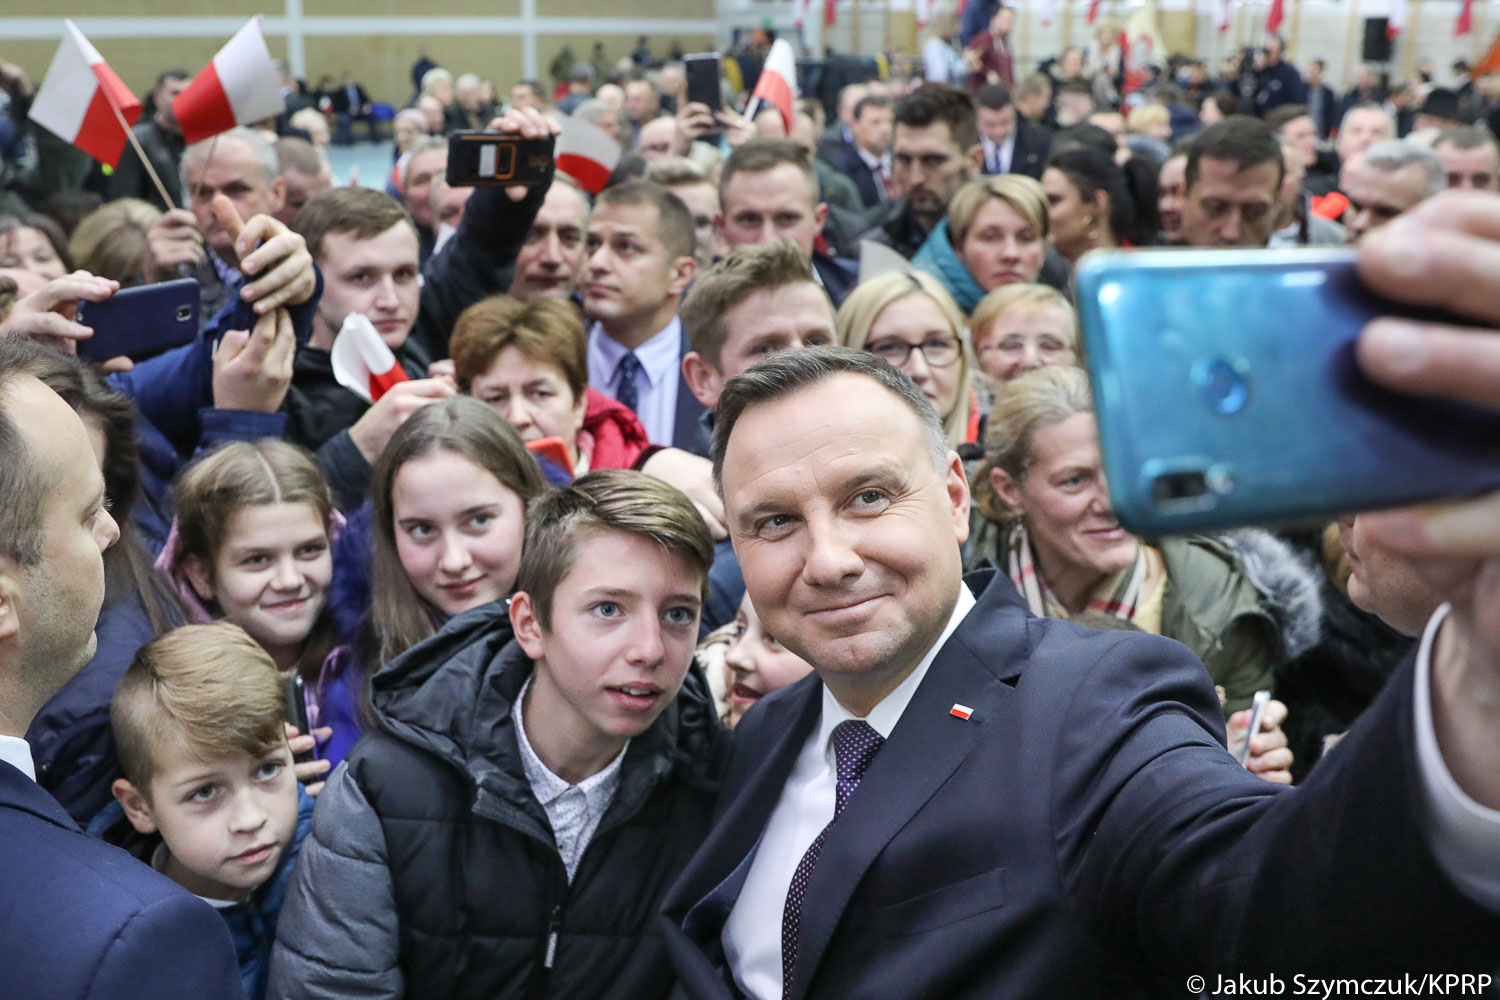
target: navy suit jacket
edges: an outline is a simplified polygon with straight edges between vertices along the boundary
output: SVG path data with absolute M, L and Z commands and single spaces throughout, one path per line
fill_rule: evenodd
M 709 452 L 710 429 L 707 419 L 708 410 L 693 394 L 686 380 L 680 360 L 691 349 L 688 336 L 685 330 L 682 335 L 678 368 L 678 386 L 672 446 L 699 456 L 707 457 Z
M 867 209 L 880 205 L 882 201 L 880 190 L 883 186 L 883 182 L 863 159 L 855 146 L 845 145 L 836 158 L 829 161 L 835 169 L 849 177 L 854 183 L 858 191 L 862 202 Z
M 47 793 L 10 764 L 0 762 L 0 1000 L 234 1000 L 243 996 L 237 961 L 226 922 L 214 910 L 125 852 L 84 835 Z
M 1265 971 L 1281 974 L 1437 970 L 1489 971 L 1500 962 L 1500 920 L 1462 898 L 1435 866 L 1419 829 L 1409 665 L 1303 789 L 1273 787 L 1241 769 L 1223 748 L 1223 720 L 1205 670 L 1182 645 L 1155 636 L 1086 630 L 1065 621 L 1032 617 L 1005 576 L 983 573 L 969 579 L 979 602 L 946 643 L 836 824 L 832 825 L 805 891 L 797 962 L 786 998 L 1029 998 L 1180 995 L 1187 975 Z M 815 674 L 763 700 L 742 720 L 712 829 L 664 902 L 664 933 L 684 989 L 693 1000 L 734 997 L 719 938 L 759 840 L 799 751 L 819 720 L 823 687 Z M 949 713 L 958 703 L 973 709 L 967 721 Z
M 1043 174 L 1050 149 L 1051 133 L 1040 127 L 1021 122 L 1016 125 L 1016 137 L 1011 159 L 1010 172 L 1024 175 L 1039 180 Z M 986 162 L 983 169 L 986 174 L 990 173 L 990 164 Z

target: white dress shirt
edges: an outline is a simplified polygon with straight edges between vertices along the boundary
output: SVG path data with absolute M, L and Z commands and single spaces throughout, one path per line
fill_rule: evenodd
M 20 738 L 4 735 L 0 735 L 0 760 L 22 772 L 28 779 L 35 781 L 34 763 L 28 741 Z
M 1444 605 L 1433 615 L 1423 635 L 1416 662 L 1414 699 L 1415 737 L 1421 784 L 1427 807 L 1425 825 L 1436 860 L 1458 889 L 1478 904 L 1494 911 L 1500 911 L 1500 812 L 1477 803 L 1461 789 L 1451 775 L 1438 746 L 1431 702 L 1431 658 L 1436 635 L 1451 607 Z
M 981 142 L 984 153 L 986 169 L 989 173 L 1002 174 L 1011 172 L 1012 168 L 1017 133 L 1019 129 L 1019 124 L 1006 138 L 1003 142 L 997 145 L 991 140 L 981 134 Z
M 652 444 L 673 446 L 681 363 L 681 323 L 675 315 L 669 324 L 634 351 L 642 367 L 636 378 L 638 397 L 637 413 Z M 599 323 L 595 323 L 589 333 L 587 354 L 590 387 L 612 398 L 618 398 L 618 372 L 620 361 L 631 351 L 607 334 Z
M 547 816 L 570 883 L 574 878 L 580 861 L 618 789 L 622 764 L 628 744 L 605 768 L 576 785 L 553 773 L 537 756 L 525 733 L 522 706 L 531 682 L 529 677 L 513 705 L 511 715 L 515 726 L 525 774 L 534 794 Z
M 753 1000 L 781 1000 L 783 989 L 781 931 L 784 906 L 793 875 L 808 847 L 833 817 L 837 778 L 836 760 L 831 743 L 832 730 L 840 723 L 857 717 L 840 705 L 825 686 L 822 692 L 821 722 L 804 744 L 767 823 L 741 891 L 725 923 L 721 938 L 728 964 L 740 989 Z M 960 584 L 957 602 L 944 631 L 910 675 L 868 713 L 864 721 L 888 739 L 942 647 L 976 603 L 967 586 Z

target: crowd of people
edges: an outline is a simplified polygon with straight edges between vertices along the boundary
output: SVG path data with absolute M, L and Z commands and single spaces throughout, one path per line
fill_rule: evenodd
M 1363 332 L 1357 362 L 1386 388 L 1500 408 L 1500 148 L 1490 127 L 1494 80 L 1386 87 L 1368 67 L 1340 99 L 1316 59 L 1294 68 L 1275 37 L 1211 75 L 1199 60 L 1175 56 L 1133 89 L 1107 32 L 1016 80 L 1011 9 L 975 0 L 889 73 L 783 112 L 726 77 L 722 110 L 689 100 L 679 52 L 658 65 L 645 38 L 623 66 L 558 56 L 552 88 L 520 79 L 508 91 L 419 59 L 409 106 L 394 114 L 390 176 L 336 184 L 325 147 L 375 119 L 368 93 L 347 74 L 306 91 L 284 66 L 286 114 L 185 145 L 170 108 L 189 75 L 163 71 L 134 130 L 144 152 L 106 172 L 27 124 L 30 81 L 0 62 L 0 548 L 0 997 L 1074 997 L 1178 992 L 1184 976 L 1466 974 L 1485 987 L 1499 964 L 1498 499 L 1214 534 L 1137 538 L 1114 517 L 1080 334 L 1073 269 L 1089 251 L 1156 246 L 1252 248 L 1355 244 L 1363 280 L 1393 301 L 1443 308 L 1473 328 L 1381 318 Z M 572 116 L 620 143 L 620 165 L 598 195 L 558 169 L 533 187 L 450 187 L 445 133 L 469 127 L 546 140 Z M 169 351 L 85 364 L 77 304 L 189 275 L 200 289 L 199 335 Z M 363 317 L 400 367 L 382 393 L 354 391 L 334 347 Z M 869 242 L 906 264 L 860 273 Z

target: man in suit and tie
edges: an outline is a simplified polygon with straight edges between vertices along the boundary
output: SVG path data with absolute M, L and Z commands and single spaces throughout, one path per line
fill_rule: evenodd
M 748 591 L 766 627 L 816 673 L 762 700 L 742 721 L 710 834 L 664 903 L 664 932 L 685 993 L 694 1000 L 881 997 L 1018 998 L 1166 995 L 1221 985 L 1216 976 L 1458 971 L 1489 974 L 1500 960 L 1500 892 L 1489 877 L 1500 857 L 1500 821 L 1470 827 L 1468 810 L 1500 805 L 1493 720 L 1474 702 L 1500 693 L 1492 592 L 1477 584 L 1472 561 L 1448 576 L 1453 647 L 1424 651 L 1300 791 L 1262 783 L 1225 753 L 1223 717 L 1203 666 L 1181 646 L 1150 635 L 1094 631 L 1030 615 L 1003 574 L 961 575 L 959 544 L 968 536 L 969 492 L 962 460 L 947 448 L 936 413 L 908 379 L 867 353 L 816 347 L 773 356 L 727 384 L 719 400 L 711 457 Z M 1491 528 L 1483 544 L 1500 553 L 1500 532 Z
M 980 138 L 984 156 L 983 172 L 987 174 L 1019 173 L 1039 180 L 1044 170 L 1052 136 L 1047 130 L 1020 120 L 1009 88 L 1003 84 L 988 84 L 980 89 L 975 98 Z
M 890 200 L 886 185 L 890 174 L 889 153 L 892 131 L 892 100 L 883 96 L 871 95 L 860 100 L 855 107 L 850 127 L 852 142 L 843 149 L 833 165 L 837 170 L 853 180 L 865 209 L 873 208 Z
M 695 275 L 695 231 L 691 213 L 677 196 L 658 185 L 638 180 L 610 187 L 600 194 L 588 224 L 587 247 L 580 283 L 585 315 L 592 323 L 588 336 L 587 354 L 590 386 L 637 412 L 652 443 L 702 453 L 708 437 L 701 419 L 704 409 L 683 381 L 681 360 L 690 347 L 678 316 L 679 299 Z
M 96 644 L 94 626 L 104 593 L 103 551 L 118 538 L 118 528 L 105 507 L 103 480 L 83 422 L 60 397 L 29 372 L 39 366 L 39 349 L 15 335 L 0 338 L 0 525 L 0 887 L 0 996 L 41 1000 L 94 997 L 124 1000 L 220 1000 L 242 996 L 236 958 L 226 924 L 204 903 L 123 852 L 83 834 L 53 798 L 36 784 L 32 754 L 24 735 L 38 709 L 90 660 Z

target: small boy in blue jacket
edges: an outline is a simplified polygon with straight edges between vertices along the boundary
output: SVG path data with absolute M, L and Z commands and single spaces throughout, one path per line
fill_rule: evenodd
M 271 657 L 238 626 L 222 622 L 177 628 L 141 648 L 119 684 L 111 706 L 111 721 L 124 778 L 114 782 L 113 793 L 133 828 L 144 837 L 133 846 L 138 857 L 215 907 L 228 923 L 237 949 L 243 985 L 250 1000 L 262 998 L 279 912 L 300 845 L 310 827 L 313 800 L 299 790 L 285 733 L 285 705 L 280 677 Z

